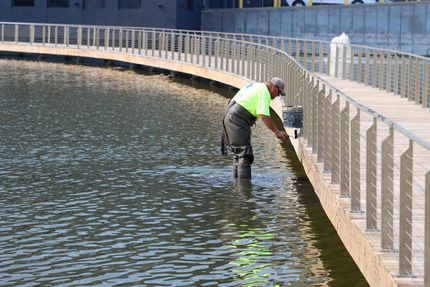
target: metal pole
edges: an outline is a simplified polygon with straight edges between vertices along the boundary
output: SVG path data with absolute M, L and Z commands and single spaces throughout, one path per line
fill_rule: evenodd
M 324 156 L 324 150 L 325 146 L 324 139 L 324 129 L 325 121 L 324 123 L 325 111 L 325 106 L 324 104 L 326 91 L 325 90 L 325 84 L 323 84 L 322 89 L 318 94 L 318 98 L 316 99 L 318 102 L 318 107 L 317 111 L 318 115 L 318 120 L 317 127 L 318 125 L 317 136 L 317 162 L 323 162 Z
M 344 198 L 350 197 L 350 131 L 349 108 L 349 102 L 345 102 L 345 108 L 341 111 L 340 130 L 340 190 L 340 197 L 346 197 Z
M 360 109 L 357 109 L 356 115 L 351 122 L 351 181 L 351 212 L 361 212 L 361 204 L 360 200 L 361 190 L 361 181 L 360 174 L 361 176 L 360 157 Z
M 339 149 L 340 145 L 340 111 L 339 113 L 340 105 L 340 97 L 337 93 L 336 97 L 337 97 L 336 101 L 332 104 L 332 166 L 331 183 L 339 183 L 340 179 L 340 153 Z
M 394 196 L 393 198 L 394 186 L 393 180 L 394 174 L 394 131 L 393 127 L 389 127 L 389 135 L 382 141 L 381 152 L 381 245 L 382 249 L 388 249 L 392 250 L 394 248 L 393 217 L 393 213 L 394 209 L 393 204 Z
M 373 124 L 369 128 L 366 133 L 366 230 L 371 231 L 377 230 L 377 119 L 373 117 Z
M 399 246 L 399 272 L 400 276 L 410 276 L 412 273 L 412 199 L 413 163 L 413 141 L 409 139 L 409 148 L 401 155 L 400 162 L 400 212 L 399 219 L 400 217 Z
M 326 97 L 325 102 L 325 111 L 324 116 L 325 114 L 324 123 L 324 137 L 325 135 L 324 144 L 324 171 L 327 172 L 331 171 L 332 161 L 332 117 L 332 91 L 330 88 L 329 93 L 330 94 Z

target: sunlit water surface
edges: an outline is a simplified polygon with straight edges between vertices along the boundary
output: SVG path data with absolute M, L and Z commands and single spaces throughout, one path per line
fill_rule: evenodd
M 173 82 L 162 76 L 149 76 L 100 68 L 5 60 L 0 60 L 0 286 L 367 286 L 325 216 L 302 170 L 295 160 L 290 146 L 280 143 L 260 122 L 254 130 L 253 139 L 256 161 L 253 170 L 253 180 L 250 189 L 236 185 L 231 175 L 231 158 L 220 156 L 218 144 L 220 120 L 228 99 L 216 93 Z

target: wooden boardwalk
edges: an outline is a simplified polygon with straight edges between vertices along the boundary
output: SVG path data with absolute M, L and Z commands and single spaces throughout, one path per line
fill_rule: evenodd
M 413 170 L 413 194 L 412 201 L 413 209 L 412 252 L 413 256 L 412 273 L 409 278 L 397 278 L 399 274 L 399 265 L 398 261 L 399 253 L 399 225 L 400 195 L 400 156 L 408 149 L 409 141 L 406 137 L 395 131 L 394 136 L 394 161 L 393 212 L 394 248 L 390 250 L 383 249 L 381 245 L 381 206 L 380 179 L 377 184 L 378 196 L 377 201 L 378 209 L 377 218 L 378 226 L 376 230 L 370 231 L 366 229 L 366 132 L 373 122 L 373 118 L 361 112 L 360 131 L 360 157 L 361 175 L 360 192 L 361 212 L 351 212 L 350 217 L 379 255 L 380 259 L 398 284 L 406 286 L 423 286 L 424 260 L 424 238 L 425 174 L 430 168 L 430 152 L 417 144 L 413 146 L 413 157 L 414 161 Z M 359 103 L 390 119 L 390 120 L 430 143 L 430 111 L 413 102 L 394 94 L 364 85 L 364 84 L 336 78 L 325 75 L 318 75 L 333 86 Z M 380 123 L 377 128 L 378 164 L 377 169 L 378 177 L 381 177 L 381 143 L 389 135 L 389 127 Z M 346 211 L 350 211 L 350 200 L 338 198 Z M 356 114 L 356 110 L 351 107 L 350 120 Z M 331 184 L 332 189 L 334 193 L 338 192 L 338 186 Z M 322 165 L 319 165 L 320 172 L 323 173 Z M 328 185 L 331 178 L 326 178 Z M 413 274 L 422 274 L 417 276 Z

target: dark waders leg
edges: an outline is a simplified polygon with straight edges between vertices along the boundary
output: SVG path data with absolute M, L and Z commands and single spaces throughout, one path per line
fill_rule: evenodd
M 251 180 L 251 165 L 253 162 L 253 153 L 251 143 L 251 126 L 255 123 L 256 119 L 249 112 L 239 105 L 232 102 L 227 109 L 223 119 L 224 131 L 228 139 L 229 146 L 234 154 L 233 167 L 233 175 L 240 180 Z
M 238 159 L 237 169 L 238 179 L 242 180 L 250 180 L 251 178 L 251 166 L 252 162 L 250 158 L 248 157 L 242 157 Z
M 233 177 L 236 178 L 238 177 L 238 157 L 239 156 L 235 155 L 233 157 Z

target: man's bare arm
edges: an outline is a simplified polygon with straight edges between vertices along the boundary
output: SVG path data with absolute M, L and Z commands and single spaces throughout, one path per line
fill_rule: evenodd
M 288 137 L 288 135 L 285 131 L 281 131 L 277 129 L 270 116 L 262 115 L 260 115 L 261 118 L 266 126 L 273 132 L 274 132 L 277 138 L 282 140 Z

